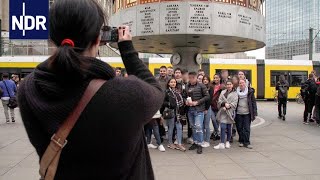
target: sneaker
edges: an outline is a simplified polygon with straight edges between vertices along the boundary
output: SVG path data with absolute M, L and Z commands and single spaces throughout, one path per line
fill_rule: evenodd
M 7 125 L 9 122 L 10 124 L 10 120 L 6 120 Z
M 239 143 L 239 147 L 244 147 L 244 144 L 243 143 Z
M 304 122 L 305 125 L 309 125 L 309 122 Z
M 193 145 L 189 148 L 189 150 L 193 150 L 197 149 L 197 144 L 193 143 L 195 144 L 191 144 Z
M 174 142 L 175 145 L 178 145 L 178 143 L 176 139 Z
M 310 121 L 311 123 L 316 121 L 312 119 L 309 119 L 309 123 Z
M 249 149 L 253 149 L 252 145 L 244 145 L 244 147 Z
M 214 146 L 214 149 L 225 149 L 225 147 L 224 143 L 219 143 L 218 145 Z
M 202 154 L 202 146 L 200 145 L 198 145 L 197 150 L 197 154 Z
M 149 144 L 147 145 L 149 149 L 156 149 L 158 147 L 152 144 Z
M 171 149 L 177 149 L 176 145 L 174 144 L 169 144 L 167 147 Z
M 225 145 L 225 148 L 229 149 L 231 146 L 229 142 L 227 141 Z
M 282 118 L 282 119 L 284 122 L 286 118 L 285 117 L 284 115 Z
M 178 150 L 185 152 L 186 150 L 186 149 L 183 145 L 179 144 L 181 145 L 178 144 L 177 146 Z
M 204 148 L 210 147 L 210 143 L 208 142 L 204 142 L 200 145 Z
M 165 149 L 163 145 L 161 144 L 158 148 L 159 151 L 161 152 L 165 152 Z
M 187 141 L 188 144 L 194 144 L 194 142 L 192 138 L 188 138 Z
M 281 117 L 279 114 L 278 119 L 282 119 L 282 115 Z

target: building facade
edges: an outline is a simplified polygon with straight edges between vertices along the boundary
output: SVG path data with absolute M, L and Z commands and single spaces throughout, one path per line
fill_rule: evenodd
M 266 49 L 266 59 L 286 59 L 291 60 L 293 56 L 301 55 L 309 53 L 309 28 L 313 28 L 314 37 L 319 32 L 320 28 L 320 0 L 268 0 L 264 3 L 266 3 Z M 314 53 L 320 53 L 320 35 L 314 40 Z
M 2 25 L 1 31 L 2 35 L 2 47 L 0 47 L 2 51 L 2 56 L 20 56 L 37 55 L 41 56 L 42 55 L 48 55 L 52 54 L 56 47 L 48 40 L 9 40 L 9 0 L 0 0 L 0 18 L 2 21 L 1 25 Z M 112 49 L 106 46 L 100 47 L 100 56 L 119 56 L 119 53 Z M 109 0 L 96 0 L 101 6 L 104 10 L 107 16 L 111 13 L 111 5 Z M 53 4 L 55 0 L 49 0 L 49 5 Z

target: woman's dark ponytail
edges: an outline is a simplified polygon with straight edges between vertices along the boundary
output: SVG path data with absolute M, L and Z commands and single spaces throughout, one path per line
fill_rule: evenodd
M 54 72 L 67 78 L 68 77 L 78 79 L 82 79 L 83 73 L 86 69 L 89 61 L 92 57 L 83 56 L 83 52 L 91 47 L 96 41 L 100 34 L 101 28 L 105 21 L 105 17 L 102 9 L 98 3 L 94 0 L 56 0 L 52 5 L 50 11 L 50 39 L 57 47 L 56 51 L 49 59 L 50 67 Z

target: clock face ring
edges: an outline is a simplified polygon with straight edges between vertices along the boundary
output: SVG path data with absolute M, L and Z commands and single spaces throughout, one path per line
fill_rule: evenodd
M 172 65 L 178 65 L 180 63 L 181 59 L 181 58 L 180 54 L 176 53 L 174 53 L 171 57 L 171 59 L 170 60 Z
M 203 60 L 202 54 L 198 53 L 195 57 L 195 60 L 198 65 L 201 65 L 202 64 L 202 60 Z

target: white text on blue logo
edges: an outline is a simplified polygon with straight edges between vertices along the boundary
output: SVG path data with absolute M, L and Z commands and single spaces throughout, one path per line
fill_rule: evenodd
M 45 26 L 46 21 L 46 17 L 44 16 L 37 16 L 34 18 L 33 16 L 25 15 L 25 2 L 23 2 L 22 15 L 21 17 L 20 15 L 18 20 L 17 16 L 12 16 L 12 30 L 16 30 L 16 28 L 23 31 L 23 36 L 25 36 L 25 31 L 28 30 L 34 30 L 32 29 L 40 30 L 40 25 L 42 30 L 47 30 L 47 28 Z

